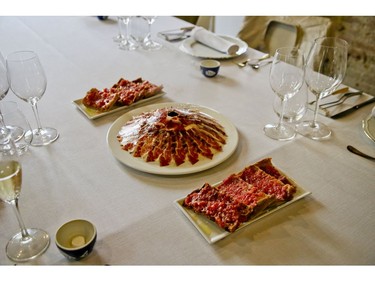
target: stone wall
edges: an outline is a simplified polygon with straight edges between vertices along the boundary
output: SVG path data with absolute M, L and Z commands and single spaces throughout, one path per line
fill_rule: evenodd
M 375 96 L 375 16 L 338 16 L 334 17 L 329 17 L 333 23 L 333 30 L 334 36 L 339 37 L 346 40 L 350 44 L 347 73 L 343 83 L 350 86 L 364 91 Z

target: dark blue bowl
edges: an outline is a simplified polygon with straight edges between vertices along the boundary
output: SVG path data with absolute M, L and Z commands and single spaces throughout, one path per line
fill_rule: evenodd
M 202 60 L 200 64 L 200 69 L 202 73 L 205 77 L 211 78 L 216 76 L 218 74 L 220 67 L 220 62 L 216 60 Z
M 79 219 L 77 220 L 69 221 L 60 227 L 56 233 L 55 240 L 56 246 L 65 257 L 72 260 L 79 260 L 89 255 L 92 251 L 96 242 L 97 236 L 97 232 L 95 226 L 90 222 L 86 220 Z

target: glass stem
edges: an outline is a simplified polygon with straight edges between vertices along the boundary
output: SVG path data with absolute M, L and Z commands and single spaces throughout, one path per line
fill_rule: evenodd
M 148 21 L 148 28 L 147 41 L 151 41 L 151 25 L 152 25 L 150 21 Z
M 286 104 L 286 100 L 283 96 L 283 98 L 281 98 L 281 108 L 279 122 L 277 127 L 280 131 L 283 121 L 284 115 Z
M 31 103 L 34 115 L 37 123 L 38 131 L 39 132 L 41 131 L 42 127 L 40 120 L 37 106 L 37 102 L 33 101 Z
M 317 126 L 317 120 L 319 109 L 320 98 L 321 94 L 317 94 L 319 95 L 316 95 L 316 100 L 315 104 L 314 117 L 312 123 L 311 121 L 311 126 L 312 128 L 316 128 Z
M 19 224 L 20 230 L 21 228 L 22 239 L 25 240 L 29 238 L 29 235 L 26 228 L 21 216 L 18 206 L 18 198 L 14 199 L 15 200 L 10 201 L 10 203 L 12 206 L 17 218 Z
M 122 18 L 120 17 L 116 18 L 118 19 L 118 37 L 121 41 L 122 35 L 123 37 L 122 32 Z

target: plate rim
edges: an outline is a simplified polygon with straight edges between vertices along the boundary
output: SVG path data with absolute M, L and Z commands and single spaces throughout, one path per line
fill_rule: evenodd
M 239 139 L 238 131 L 233 122 L 219 112 L 215 110 L 205 106 L 188 103 L 174 102 L 167 102 L 165 103 L 156 103 L 137 108 L 125 113 L 113 122 L 107 132 L 106 140 L 108 148 L 116 159 L 127 166 L 140 171 L 152 174 L 163 175 L 183 175 L 195 173 L 210 169 L 224 162 L 234 153 L 237 148 Z M 211 116 L 223 126 L 228 136 L 227 142 L 223 147 L 223 151 L 215 155 L 213 159 L 205 159 L 201 160 L 194 165 L 187 162 L 179 166 L 168 166 L 160 167 L 156 162 L 145 162 L 143 159 L 134 157 L 121 149 L 120 145 L 116 137 L 119 130 L 124 124 L 127 121 L 136 115 L 146 111 L 170 106 L 177 107 L 189 107 L 198 109 L 202 112 Z
M 363 120 L 362 121 L 362 127 L 365 134 L 368 138 L 374 142 L 375 142 L 375 131 L 374 133 L 369 130 L 369 124 L 372 119 L 375 124 L 375 117 L 372 116 L 372 113 L 371 113 Z
M 220 37 L 224 39 L 229 40 L 228 39 L 234 43 L 236 43 L 242 45 L 236 53 L 232 55 L 221 53 L 220 52 L 213 49 L 212 50 L 217 52 L 218 54 L 219 55 L 208 56 L 195 54 L 189 50 L 189 49 L 186 45 L 186 44 L 190 44 L 191 45 L 195 42 L 199 44 L 201 44 L 193 38 L 191 37 L 184 39 L 180 45 L 180 50 L 181 50 L 186 53 L 195 57 L 201 58 L 214 59 L 228 59 L 237 57 L 243 54 L 247 51 L 248 47 L 247 43 L 241 39 L 236 37 L 225 35 L 217 35 Z
M 221 228 L 214 222 L 209 219 L 203 215 L 195 213 L 191 210 L 182 206 L 182 203 L 186 196 L 172 201 L 175 206 L 190 222 L 198 231 L 204 238 L 209 244 L 213 244 L 233 234 L 266 217 L 296 202 L 313 193 L 312 192 L 304 189 L 293 179 L 288 176 L 282 171 L 278 168 L 281 174 L 285 176 L 297 187 L 297 191 L 292 200 L 286 202 L 272 209 L 267 211 L 256 217 L 244 223 L 237 229 L 232 233 L 225 230 Z M 211 231 L 215 231 L 217 234 L 213 236 L 208 236 L 204 231 L 200 225 L 204 225 L 202 224 L 208 225 L 208 229 L 211 225 Z M 219 181 L 212 186 L 217 186 L 224 181 Z M 198 218 L 195 220 L 193 219 L 193 215 Z

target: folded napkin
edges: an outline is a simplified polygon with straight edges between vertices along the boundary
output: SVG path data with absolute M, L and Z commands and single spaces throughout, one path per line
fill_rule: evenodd
M 320 114 L 328 117 L 335 118 L 342 115 L 347 112 L 351 112 L 351 111 L 356 109 L 371 102 L 375 102 L 375 97 L 366 93 L 362 93 L 361 95 L 351 97 L 345 100 L 345 102 L 339 105 L 330 107 L 325 109 L 319 108 L 319 112 Z M 344 94 L 336 94 L 338 95 L 333 95 L 322 99 L 319 103 L 321 105 L 328 102 L 332 102 L 338 100 Z M 308 108 L 315 111 L 315 103 L 313 104 L 309 104 Z M 311 95 L 309 99 L 309 103 L 315 100 L 315 96 Z M 350 92 L 354 92 L 359 91 L 352 88 L 348 88 Z
M 195 39 L 197 41 L 203 44 L 220 52 L 225 53 L 230 55 L 234 55 L 239 50 L 239 46 L 236 44 L 224 39 L 224 38 L 220 37 L 213 33 L 201 27 L 196 27 L 192 30 L 191 35 L 191 37 Z

